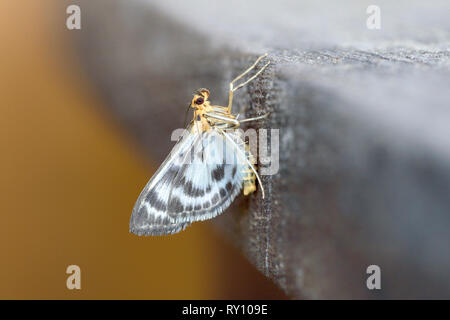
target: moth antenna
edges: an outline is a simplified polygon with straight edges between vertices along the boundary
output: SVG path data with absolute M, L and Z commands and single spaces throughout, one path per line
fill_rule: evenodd
M 185 113 L 184 126 L 183 124 L 184 128 L 188 128 L 186 127 L 188 126 L 187 121 L 190 109 L 191 104 L 189 103 Z

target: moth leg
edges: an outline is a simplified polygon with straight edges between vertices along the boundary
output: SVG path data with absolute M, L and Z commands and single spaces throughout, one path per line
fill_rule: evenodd
M 231 118 L 228 116 L 223 116 L 218 114 L 204 113 L 203 116 L 208 119 L 212 119 L 218 121 L 220 121 L 220 124 L 227 124 L 232 126 L 230 127 L 239 127 L 240 123 L 239 121 L 233 118 Z
M 228 112 L 231 113 L 233 95 L 234 91 L 235 91 L 242 87 L 257 77 L 270 63 L 270 61 L 265 64 L 258 72 L 246 81 L 234 87 L 234 83 L 239 80 L 244 76 L 247 74 L 256 67 L 260 60 L 267 56 L 267 53 L 263 55 L 257 58 L 257 59 L 252 66 L 251 66 L 241 74 L 239 75 L 234 79 L 230 82 L 229 97 L 228 108 Z
M 254 121 L 266 118 L 270 115 L 270 112 L 269 112 L 265 114 L 264 115 L 250 118 L 248 118 L 238 121 L 241 123 L 247 122 Z
M 214 125 L 215 128 L 224 129 L 231 129 L 238 128 L 240 125 L 240 123 L 254 121 L 266 118 L 271 113 L 267 113 L 265 114 L 257 117 L 249 118 L 241 120 L 238 121 L 236 117 L 235 121 L 237 122 L 233 121 L 224 122 L 217 124 Z

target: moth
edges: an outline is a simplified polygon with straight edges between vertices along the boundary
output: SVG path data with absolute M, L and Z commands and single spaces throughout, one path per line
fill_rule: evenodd
M 194 111 L 194 116 L 187 128 L 186 133 L 175 145 L 169 155 L 149 181 L 139 196 L 134 206 L 130 220 L 130 232 L 139 235 L 165 235 L 177 233 L 183 230 L 193 222 L 210 219 L 222 213 L 232 202 L 241 191 L 246 195 L 256 191 L 256 181 L 257 179 L 264 199 L 264 189 L 254 164 L 254 159 L 238 128 L 241 123 L 267 118 L 268 114 L 256 117 L 239 120 L 239 116 L 232 113 L 233 93 L 253 80 L 269 65 L 270 61 L 247 80 L 237 85 L 235 83 L 252 71 L 267 54 L 264 54 L 257 59 L 254 64 L 230 82 L 228 103 L 227 107 L 212 105 L 209 100 L 210 94 L 209 90 L 203 88 L 196 91 L 190 104 Z

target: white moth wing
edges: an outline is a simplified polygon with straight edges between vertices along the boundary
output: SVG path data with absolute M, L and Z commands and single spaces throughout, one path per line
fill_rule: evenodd
M 169 155 L 149 181 L 141 193 L 136 202 L 133 209 L 130 220 L 130 232 L 139 235 L 163 235 L 176 233 L 185 229 L 191 223 L 187 222 L 176 222 L 169 216 L 167 208 L 169 196 L 173 187 L 174 180 L 182 166 L 185 156 L 195 145 L 195 141 L 200 139 L 200 135 L 195 133 L 191 133 L 184 136 L 174 147 Z
M 168 202 L 168 215 L 178 223 L 184 223 L 209 219 L 221 214 L 232 202 L 242 189 L 243 171 L 247 166 L 244 158 L 245 152 L 245 147 L 237 129 L 227 133 L 232 140 L 230 141 L 222 134 L 215 130 L 202 133 L 201 143 L 196 143 L 193 152 L 191 163 L 185 163 L 175 178 Z

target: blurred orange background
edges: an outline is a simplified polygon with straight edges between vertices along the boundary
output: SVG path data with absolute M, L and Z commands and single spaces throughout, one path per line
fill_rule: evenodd
M 142 238 L 128 233 L 129 216 L 135 200 L 157 165 L 144 158 L 139 149 L 104 110 L 101 99 L 83 74 L 68 35 L 65 25 L 66 13 L 61 1 L 0 1 L 0 59 L 1 63 L 0 92 L 1 96 L 0 139 L 1 156 L 0 209 L 1 214 L 0 233 L 0 299 L 243 299 L 286 298 L 278 288 L 250 265 L 241 254 L 222 238 L 209 223 L 197 223 L 184 232 L 170 237 Z M 81 290 L 67 290 L 65 269 L 72 263 L 81 267 Z

